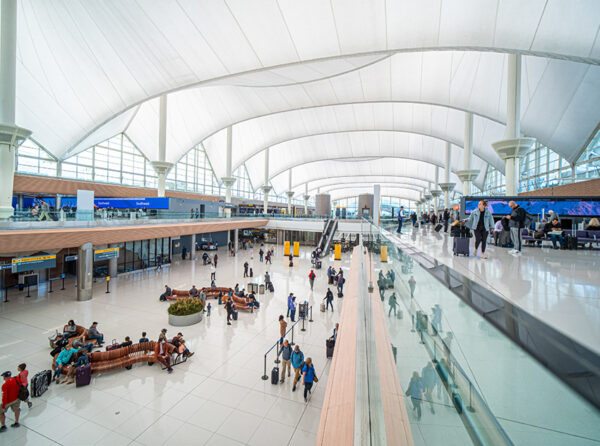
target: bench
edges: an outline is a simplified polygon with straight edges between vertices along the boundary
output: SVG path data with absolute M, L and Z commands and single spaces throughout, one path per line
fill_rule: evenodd
M 179 290 L 173 289 L 171 295 L 166 297 L 167 300 L 176 300 L 190 297 L 189 290 Z
M 219 293 L 223 293 L 222 294 L 225 298 L 232 289 L 227 287 L 205 287 L 200 290 L 198 294 L 203 291 L 206 293 L 206 298 L 218 298 Z M 168 300 L 177 300 L 190 297 L 189 291 L 182 290 L 178 290 L 172 289 L 172 295 L 165 298 Z

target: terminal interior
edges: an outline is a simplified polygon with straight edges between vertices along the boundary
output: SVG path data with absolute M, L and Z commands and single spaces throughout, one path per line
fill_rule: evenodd
M 121 2 L 2 0 L 0 8 L 0 363 L 2 391 L 0 438 L 1 445 L 476 445 L 600 445 L 600 7 L 595 1 L 301 1 L 286 0 Z

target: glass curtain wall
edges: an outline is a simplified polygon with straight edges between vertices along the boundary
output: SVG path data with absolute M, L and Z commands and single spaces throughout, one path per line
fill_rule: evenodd
M 200 193 L 208 195 L 221 195 L 220 184 L 215 175 L 209 160 L 202 145 L 198 144 L 189 151 L 176 163 L 167 176 L 165 185 L 167 189 L 180 191 Z
M 158 238 L 152 239 L 132 241 L 116 244 L 120 249 L 120 254 L 118 260 L 118 273 L 128 272 L 157 266 L 157 261 L 160 260 L 161 264 L 170 263 L 170 254 L 171 238 Z
M 53 176 L 57 176 L 57 171 L 58 163 L 56 159 L 33 141 L 31 140 L 27 140 L 19 147 L 16 160 L 16 172 L 36 175 Z

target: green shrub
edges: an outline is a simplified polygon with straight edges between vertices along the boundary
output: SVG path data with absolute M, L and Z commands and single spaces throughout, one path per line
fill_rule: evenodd
M 194 314 L 202 311 L 203 309 L 202 300 L 195 298 L 185 298 L 176 301 L 169 306 L 168 310 L 168 314 L 172 315 L 183 316 Z

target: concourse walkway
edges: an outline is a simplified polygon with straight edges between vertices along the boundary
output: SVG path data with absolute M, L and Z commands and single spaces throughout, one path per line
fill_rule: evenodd
M 167 303 L 157 300 L 167 283 L 174 289 L 209 286 L 210 266 L 202 266 L 201 251 L 197 251 L 197 260 L 176 261 L 169 267 L 159 271 L 132 273 L 111 281 L 111 293 L 105 294 L 105 282 L 94 283 L 94 299 L 77 303 L 74 282 L 66 281 L 66 291 L 55 291 L 49 295 L 44 287 L 29 299 L 24 294 L 11 293 L 9 302 L 0 304 L 0 369 L 16 371 L 17 364 L 25 362 L 32 378 L 35 373 L 51 367 L 47 337 L 71 319 L 87 328 L 96 320 L 108 343 L 129 336 L 136 342 L 144 330 L 151 340 L 156 340 L 162 328 L 168 328 L 168 338 L 182 330 L 187 344 L 195 355 L 169 375 L 157 365 L 135 364 L 132 370 L 121 370 L 93 376 L 91 386 L 76 388 L 72 385 L 52 385 L 42 397 L 33 399 L 32 410 L 22 404 L 21 427 L 0 434 L 0 443 L 15 445 L 79 445 L 83 444 L 122 445 L 314 445 L 331 361 L 326 359 L 325 339 L 330 336 L 341 312 L 342 298 L 334 301 L 334 312 L 320 313 L 319 305 L 327 289 L 326 269 L 330 264 L 348 269 L 351 254 L 345 254 L 341 263 L 323 258 L 323 269 L 315 271 L 318 276 L 312 293 L 307 278 L 310 268 L 310 247 L 302 247 L 293 268 L 289 268 L 281 246 L 277 246 L 272 267 L 259 262 L 255 245 L 255 259 L 250 260 L 250 251 L 241 250 L 234 259 L 220 248 L 216 280 L 217 286 L 245 286 L 251 279 L 243 279 L 243 262 L 250 262 L 256 279 L 268 269 L 275 287 L 275 294 L 256 295 L 262 307 L 253 314 L 240 312 L 238 321 L 227 327 L 224 308 L 211 298 L 212 315 L 195 326 L 179 328 L 167 324 Z M 291 379 L 279 386 L 263 380 L 263 355 L 279 337 L 278 315 L 286 313 L 287 294 L 292 291 L 300 301 L 308 300 L 313 307 L 313 323 L 306 321 L 306 332 L 300 331 L 301 325 L 296 326 L 294 338 L 306 356 L 312 356 L 319 382 L 314 387 L 308 403 L 303 402 L 302 385 L 293 393 Z M 272 353 L 268 356 L 267 371 L 269 375 L 275 358 Z
M 600 249 L 553 250 L 550 243 L 541 248 L 524 245 L 521 256 L 517 257 L 508 253 L 510 249 L 488 244 L 487 259 L 452 255 L 452 238 L 443 232 L 437 233 L 431 228 L 421 226 L 417 231 L 405 224 L 400 240 L 406 242 L 472 280 L 486 287 L 510 302 L 520 307 L 532 315 L 578 341 L 594 351 L 600 353 L 600 259 Z M 474 248 L 474 239 L 471 239 L 471 254 Z

